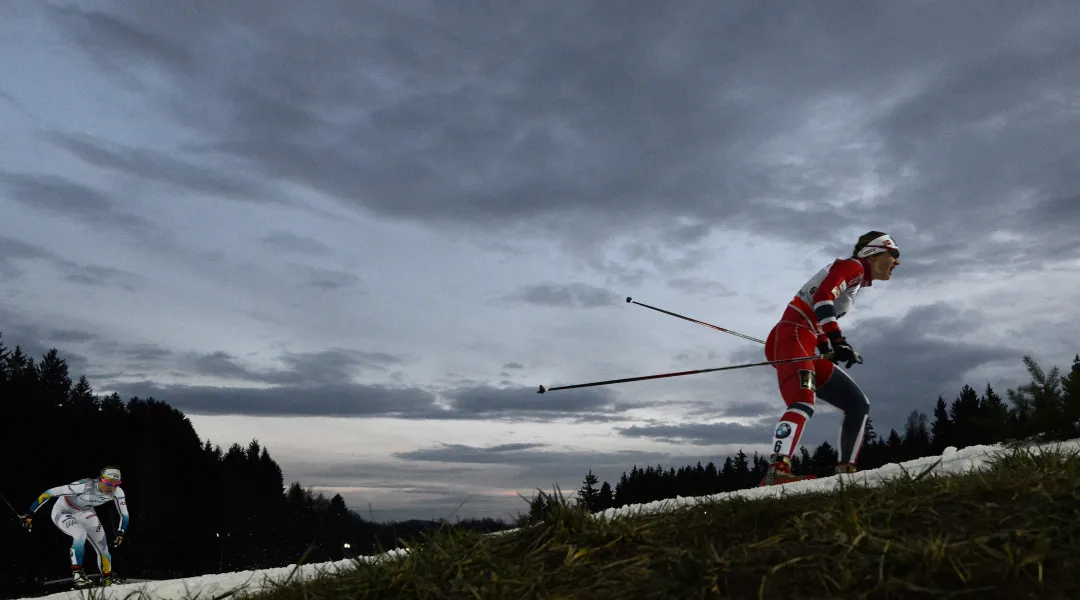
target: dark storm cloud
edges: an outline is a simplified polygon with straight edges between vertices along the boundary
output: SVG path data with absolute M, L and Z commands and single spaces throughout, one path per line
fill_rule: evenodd
M 138 216 L 116 209 L 114 201 L 103 192 L 65 178 L 53 175 L 12 173 L 0 171 L 0 186 L 8 190 L 7 198 L 33 209 L 52 213 L 80 222 L 132 230 L 145 230 L 154 228 L 153 224 Z
M 590 389 L 561 390 L 542 394 L 534 387 L 511 386 L 502 388 L 484 385 L 457 388 L 444 393 L 456 414 L 472 418 L 522 420 L 554 420 L 566 417 L 582 418 L 589 415 L 612 416 L 630 409 L 631 405 L 617 401 L 610 390 Z
M 258 375 L 238 364 L 232 356 L 222 350 L 212 353 L 198 356 L 194 358 L 193 365 L 196 373 L 208 375 L 248 380 L 259 379 Z
M 56 348 L 61 359 L 65 360 L 69 367 L 69 375 L 76 380 L 85 370 L 90 360 L 83 354 L 71 349 L 77 342 L 64 340 L 65 332 L 50 330 L 20 313 L 12 311 L 0 306 L 0 341 L 9 351 L 19 347 L 23 353 L 39 361 L 51 348 Z
M 199 372 L 241 381 L 256 382 L 274 381 L 275 385 L 264 387 L 168 385 L 151 381 L 110 383 L 106 386 L 125 395 L 152 396 L 188 413 L 277 416 L 395 417 L 405 419 L 466 420 L 493 420 L 545 422 L 599 415 L 614 415 L 629 407 L 602 402 L 592 394 L 567 394 L 560 401 L 545 403 L 533 400 L 538 395 L 534 389 L 488 389 L 476 388 L 441 392 L 452 404 L 448 407 L 437 403 L 435 393 L 426 388 L 356 384 L 340 379 L 341 373 L 320 374 L 302 370 L 271 373 L 252 372 L 237 364 L 226 355 L 208 355 L 195 365 Z
M 130 383 L 136 372 L 100 373 L 105 386 L 128 395 L 150 395 L 193 414 L 223 414 L 385 417 L 449 420 L 490 420 L 548 422 L 569 419 L 579 421 L 611 421 L 642 404 L 617 401 L 609 390 L 570 390 L 541 395 L 536 388 L 505 384 L 501 387 L 466 382 L 457 387 L 440 390 L 418 387 L 369 385 L 353 383 L 356 375 L 405 365 L 409 358 L 396 354 L 340 349 L 306 353 L 285 353 L 277 358 L 280 368 L 257 368 L 222 350 L 207 354 L 180 354 L 150 345 L 125 348 L 114 343 L 94 339 L 90 345 L 98 355 L 123 359 L 128 366 L 138 365 L 159 370 L 171 368 L 179 375 L 186 373 L 219 378 L 229 383 L 220 385 L 163 384 L 150 380 Z
M 25 314 L 0 307 L 0 322 L 4 327 L 4 336 L 12 343 L 33 344 L 37 347 L 60 344 L 65 347 L 84 345 L 95 355 L 106 357 L 117 357 L 138 362 L 145 361 L 159 361 L 173 356 L 173 351 L 154 344 L 140 343 L 121 343 L 99 332 L 70 328 L 58 328 L 44 325 L 38 320 L 29 317 Z M 61 350 L 62 356 L 66 350 Z M 21 341 L 15 342 L 16 337 Z
M 235 382 L 222 386 L 171 384 L 167 385 L 149 381 L 131 383 L 122 374 L 104 385 L 128 395 L 150 395 L 192 414 L 223 414 L 372 417 L 377 416 L 414 419 L 455 420 L 499 420 L 511 422 L 551 422 L 563 420 L 582 422 L 610 421 L 643 404 L 617 402 L 605 391 L 576 390 L 540 395 L 535 388 L 514 387 L 472 386 L 433 391 L 429 388 L 356 384 L 351 381 L 353 371 L 381 367 L 373 360 L 345 352 L 328 352 L 305 355 L 286 355 L 283 360 L 289 368 L 274 370 L 256 370 L 242 364 L 224 351 L 189 358 L 188 363 L 196 374 L 218 377 Z M 398 357 L 388 357 L 384 362 L 393 362 Z M 257 384 L 264 387 L 250 387 L 243 384 Z
M 714 297 L 730 297 L 737 294 L 720 282 L 715 280 L 696 277 L 680 277 L 667 280 L 667 285 L 672 288 L 690 294 L 699 294 L 703 296 Z
M 128 373 L 119 375 L 121 377 L 134 377 L 137 369 L 160 369 L 170 366 L 170 360 L 177 356 L 174 351 L 152 343 L 122 342 L 103 333 L 75 330 L 50 330 L 43 339 L 53 342 L 62 342 L 66 345 L 85 344 L 88 353 L 94 356 L 97 363 L 119 368 L 125 369 Z M 96 376 L 101 377 L 100 371 Z
M 584 308 L 593 308 L 613 305 L 621 301 L 620 296 L 612 291 L 604 288 L 582 283 L 563 284 L 543 283 L 524 287 L 504 297 L 504 301 L 517 302 L 545 306 Z
M 99 335 L 84 331 L 68 329 L 54 329 L 48 333 L 50 339 L 62 342 L 90 342 L 99 339 Z
M 113 284 L 130 291 L 135 290 L 135 283 L 142 280 L 140 276 L 118 269 L 94 265 L 79 265 L 66 261 L 57 263 L 64 272 L 64 280 L 89 287 L 102 286 Z
M 190 361 L 195 373 L 254 383 L 282 385 L 341 384 L 349 382 L 353 377 L 363 371 L 374 370 L 385 371 L 387 367 L 405 363 L 405 357 L 386 353 L 336 349 L 309 353 L 287 353 L 279 357 L 285 368 L 265 370 L 255 369 L 241 364 L 237 358 L 223 351 L 191 357 Z
M 19 109 L 25 112 L 27 111 L 26 107 L 20 102 L 12 96 L 4 91 L 0 90 L 0 100 L 2 100 L 6 103 Z
M 1065 225 L 1077 226 L 1080 215 L 1049 199 L 1073 197 L 1079 185 L 1080 135 L 1080 121 L 1071 102 L 1080 87 L 1077 5 L 999 2 L 923 5 L 848 2 L 826 5 L 723 3 L 697 10 L 645 4 L 617 11 L 600 2 L 563 2 L 529 8 L 430 2 L 371 3 L 327 2 L 316 8 L 282 3 L 256 11 L 196 0 L 163 12 L 137 2 L 94 3 L 95 11 L 53 10 L 57 23 L 100 64 L 144 77 L 147 58 L 174 87 L 151 96 L 208 139 L 190 150 L 241 160 L 256 172 L 312 186 L 348 205 L 392 217 L 478 226 L 564 222 L 566 230 L 535 229 L 597 239 L 618 226 L 690 218 L 657 237 L 667 247 L 700 240 L 716 224 L 792 240 L 816 241 L 886 218 L 897 235 L 919 231 L 910 252 L 954 239 L 957 230 L 1010 231 L 1026 239 L 1002 250 L 1021 260 L 1038 260 L 1055 252 L 1039 235 L 1005 219 L 1021 195 L 1032 194 Z M 995 244 L 980 235 L 966 254 L 975 257 Z M 922 272 L 963 267 L 928 264 Z M 866 177 L 876 177 L 875 192 L 867 192 Z M 362 68 L 347 57 L 365 56 Z
M 175 351 L 152 344 L 131 344 L 112 349 L 112 353 L 121 355 L 137 363 L 151 363 L 164 360 L 175 356 Z
M 108 386 L 124 396 L 152 397 L 182 411 L 192 414 L 225 415 L 370 417 L 424 418 L 438 415 L 434 394 L 422 389 L 344 383 L 277 386 L 266 388 L 166 385 L 145 381 L 136 383 L 118 383 Z
M 327 255 L 331 254 L 330 249 L 324 244 L 313 238 L 299 235 L 286 231 L 274 231 L 260 239 L 261 241 L 280 250 L 305 254 L 318 255 Z
M 342 463 L 329 463 L 325 461 L 310 462 L 305 459 L 297 458 L 304 465 L 297 470 L 302 469 L 305 474 L 305 484 L 310 482 L 323 486 L 351 486 L 362 485 L 366 487 L 396 489 L 402 485 L 402 465 L 383 460 L 370 462 L 362 461 L 353 461 Z M 443 464 L 421 464 L 425 461 L 419 461 L 408 466 L 408 475 L 420 481 L 410 482 L 409 487 L 421 490 L 432 490 L 445 491 L 447 485 L 438 483 L 448 474 L 450 481 L 460 481 L 462 475 L 475 471 L 475 467 L 466 465 L 461 468 L 450 467 Z
M 168 360 L 174 356 L 173 351 L 154 344 L 140 343 L 122 343 L 102 333 L 80 329 L 50 327 L 23 314 L 0 307 L 0 338 L 7 347 L 20 346 L 25 353 L 38 359 L 51 349 L 56 348 L 60 357 L 66 361 L 69 367 L 69 374 L 75 381 L 84 374 L 95 389 L 112 381 L 137 377 L 150 377 L 148 372 L 152 370 L 159 376 L 164 368 L 169 366 Z
M 0 237 L 0 273 L 9 281 L 21 275 L 25 272 L 16 265 L 16 261 L 24 261 L 41 260 L 50 261 L 54 260 L 53 254 L 41 247 L 8 238 Z
M 87 136 L 53 133 L 49 136 L 52 142 L 88 164 L 124 174 L 183 188 L 217 197 L 244 200 L 288 202 L 270 187 L 212 166 L 199 165 L 147 148 L 139 148 L 96 140 Z
M 673 357 L 674 361 L 681 363 L 698 362 L 707 360 L 712 361 L 720 359 L 725 356 L 714 350 L 709 350 L 706 352 L 701 352 L 693 351 L 681 352 Z
M 613 413 L 585 413 L 587 414 L 569 415 L 564 416 L 570 422 L 575 424 L 592 423 L 624 423 L 630 420 L 625 414 Z
M 15 262 L 40 260 L 50 264 L 57 269 L 63 280 L 87 287 L 114 286 L 131 291 L 142 281 L 141 277 L 133 273 L 115 268 L 89 264 L 82 264 L 62 258 L 53 252 L 44 248 L 17 240 L 0 236 L 0 272 L 11 280 L 25 273 Z
M 421 449 L 393 454 L 394 457 L 415 461 L 426 461 L 479 464 L 521 464 L 530 460 L 536 460 L 545 456 L 547 452 L 529 452 L 543 448 L 544 444 L 532 443 L 518 443 L 516 444 L 505 444 L 484 448 L 458 444 L 444 444 L 434 448 Z
M 718 413 L 723 416 L 734 417 L 759 417 L 763 415 L 770 415 L 778 410 L 779 405 L 775 403 L 761 402 L 735 402 L 724 405 Z
M 148 32 L 117 16 L 98 11 L 82 11 L 78 9 L 45 4 L 47 11 L 61 25 L 74 41 L 84 49 L 89 57 L 98 61 L 99 65 L 111 71 L 122 66 L 109 61 L 123 61 L 128 68 L 152 61 L 165 68 L 183 71 L 190 69 L 193 57 L 190 49 Z
M 386 366 L 403 365 L 406 361 L 405 357 L 388 353 L 337 349 L 305 353 L 287 353 L 282 356 L 282 360 L 290 371 L 304 373 L 306 380 L 326 380 L 345 379 L 355 368 L 385 370 Z
M 1063 133 L 1080 127 L 1080 115 L 1067 109 L 1066 97 L 1076 97 L 1080 84 L 1075 65 L 1080 59 L 1080 47 L 1075 28 L 1080 14 L 1076 3 L 1053 9 L 1012 10 L 1017 18 L 991 23 L 988 15 L 979 17 L 971 32 L 994 42 L 976 52 L 959 52 L 956 59 L 942 65 L 940 76 L 926 81 L 919 91 L 877 121 L 890 157 L 912 174 L 903 196 L 916 202 L 896 202 L 894 216 L 911 222 L 924 240 L 928 231 L 937 235 L 931 242 L 959 242 L 960 255 L 939 255 L 953 271 L 983 263 L 1000 271 L 1030 268 L 1057 254 L 1077 255 L 1077 245 L 1061 248 L 1061 239 L 1048 233 L 1072 232 L 1080 221 L 1080 213 L 1070 201 L 1080 188 L 1080 174 L 1075 167 L 1080 151 L 1078 136 Z M 988 233 L 998 231 L 1020 237 L 1006 241 L 990 239 Z
M 1014 229 L 1029 232 L 1042 232 L 1039 239 L 1040 247 L 1045 250 L 1046 256 L 1035 255 L 1020 265 L 1026 268 L 1039 269 L 1044 266 L 1042 259 L 1049 257 L 1059 258 L 1080 256 L 1080 237 L 1076 236 L 1077 227 L 1080 222 L 1080 193 L 1045 199 L 1030 207 L 1018 211 L 1014 218 L 1016 223 Z M 1003 261 L 1017 263 L 1016 255 L 1002 257 Z M 1021 251 L 1016 251 L 1021 260 L 1028 257 Z
M 435 3 L 424 7 L 329 4 L 320 12 L 297 8 L 242 17 L 256 28 L 251 52 L 233 55 L 236 71 L 221 71 L 215 54 L 197 51 L 193 45 L 242 19 L 235 9 L 196 3 L 170 14 L 167 26 L 156 11 L 126 10 L 124 19 L 99 12 L 64 14 L 63 25 L 75 29 L 89 55 L 115 60 L 148 54 L 186 90 L 208 87 L 221 109 L 207 111 L 202 126 L 219 139 L 211 148 L 248 160 L 260 170 L 300 181 L 382 213 L 413 218 L 464 219 L 507 219 L 581 208 L 622 215 L 649 208 L 656 199 L 675 200 L 675 209 L 713 213 L 707 206 L 739 210 L 716 192 L 750 192 L 764 176 L 760 169 L 716 171 L 704 155 L 746 166 L 731 144 L 780 130 L 790 120 L 758 103 L 725 96 L 714 86 L 747 69 L 721 60 L 726 50 L 767 48 L 747 21 L 769 28 L 768 12 L 753 8 L 693 16 L 652 8 L 613 15 L 599 5 L 573 3 L 531 14 L 487 7 L 480 14 Z M 324 138 L 317 131 L 325 123 L 315 114 L 352 104 L 361 112 Z M 360 71 L 345 79 L 347 63 L 332 57 L 361 55 L 379 67 L 385 82 Z M 314 38 L 288 25 L 297 22 L 350 22 L 366 24 L 347 33 L 327 26 Z M 265 89 L 270 80 L 282 90 L 303 90 L 307 93 L 273 95 Z M 444 185 L 453 178 L 478 184 Z
M 697 445 L 712 445 L 745 443 L 758 444 L 768 441 L 768 435 L 772 425 L 771 421 L 755 425 L 745 425 L 734 423 L 719 423 L 668 425 L 633 426 L 620 429 L 618 434 L 629 437 L 649 438 L 672 443 L 683 443 L 687 442 Z
M 690 243 L 667 244 L 653 241 L 635 240 L 626 245 L 623 249 L 627 259 L 644 262 L 651 265 L 660 272 L 667 273 L 677 272 L 696 266 L 709 256 L 709 250 Z
M 0 237 L 0 259 L 6 260 L 17 259 L 52 259 L 52 253 L 38 246 L 9 238 Z
M 54 347 L 58 350 L 59 357 L 66 362 L 69 368 L 69 377 L 76 381 L 85 372 L 90 360 L 86 356 L 61 345 L 54 345 L 41 342 L 39 338 L 34 337 L 32 329 L 28 329 L 20 324 L 14 324 L 5 321 L 0 332 L 0 341 L 8 351 L 13 351 L 18 348 L 27 356 L 39 363 L 44 356 Z
M 542 444 L 516 444 L 488 447 L 483 447 L 458 444 L 441 444 L 436 446 L 397 453 L 394 457 L 411 461 L 446 463 L 465 465 L 504 465 L 525 467 L 534 472 L 557 472 L 572 473 L 572 477 L 564 478 L 563 483 L 576 484 L 590 467 L 625 470 L 629 471 L 632 465 L 655 464 L 660 461 L 668 463 L 674 459 L 681 466 L 685 457 L 663 452 L 624 451 L 583 453 L 566 449 L 558 449 Z M 697 460 L 699 455 L 691 458 Z
M 709 226 L 705 223 L 698 222 L 698 223 L 680 225 L 671 228 L 664 233 L 661 238 L 664 242 L 674 245 L 679 245 L 699 242 L 709 234 L 710 230 Z
M 298 267 L 301 279 L 305 285 L 325 290 L 337 290 L 356 286 L 360 281 L 360 277 L 352 273 L 337 270 L 312 267 Z

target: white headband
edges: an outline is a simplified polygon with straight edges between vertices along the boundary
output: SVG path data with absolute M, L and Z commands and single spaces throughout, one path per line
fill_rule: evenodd
M 856 256 L 863 258 L 885 252 L 889 249 L 894 249 L 898 250 L 898 247 L 892 238 L 887 233 L 873 240 L 860 249 Z

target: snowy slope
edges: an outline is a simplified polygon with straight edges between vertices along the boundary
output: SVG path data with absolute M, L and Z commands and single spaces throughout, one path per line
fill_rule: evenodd
M 939 474 L 959 474 L 985 468 L 994 455 L 1004 451 L 1001 446 L 974 446 L 958 451 L 954 448 L 947 448 L 942 456 L 927 457 L 900 464 L 890 464 L 877 469 L 852 474 L 762 488 L 754 488 L 718 494 L 704 498 L 678 498 L 606 510 L 599 514 L 612 518 L 636 512 L 656 512 L 709 499 L 740 497 L 755 499 L 800 493 L 826 491 L 837 486 L 841 477 L 848 481 L 872 486 L 907 472 L 916 475 L 933 466 L 933 472 Z M 223 592 L 239 588 L 254 591 L 273 581 L 310 576 L 318 572 L 348 568 L 355 560 L 343 560 L 302 566 L 293 574 L 294 566 L 263 570 L 204 575 L 179 579 L 139 583 L 133 583 L 94 590 L 96 598 L 121 599 L 133 592 L 145 591 L 149 597 L 166 600 L 181 600 L 193 597 L 208 598 Z M 1080 452 L 1080 440 L 1069 441 L 1030 447 L 1033 451 L 1058 448 L 1067 452 Z M 89 598 L 88 592 L 68 591 L 41 597 L 51 600 Z M 373 561 L 402 555 L 404 551 L 397 550 L 378 556 L 360 557 L 356 560 Z M 505 534 L 509 530 L 490 535 Z

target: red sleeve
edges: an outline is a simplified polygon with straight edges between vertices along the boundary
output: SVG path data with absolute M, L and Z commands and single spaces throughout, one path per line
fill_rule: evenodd
M 861 263 L 854 259 L 836 261 L 813 295 L 813 310 L 825 334 L 836 332 L 840 331 L 836 316 L 834 302 L 849 286 L 854 285 L 860 281 L 864 271 Z

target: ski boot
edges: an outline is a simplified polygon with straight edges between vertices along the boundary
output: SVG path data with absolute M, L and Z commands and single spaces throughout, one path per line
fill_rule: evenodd
M 110 571 L 109 573 L 104 573 L 102 574 L 98 584 L 100 586 L 110 586 L 114 584 L 114 579 L 113 575 Z
M 856 473 L 858 469 L 855 464 L 851 463 L 841 463 L 836 466 L 835 473 L 838 474 L 851 474 Z
M 93 582 L 86 576 L 85 571 L 81 568 L 76 568 L 72 570 L 72 582 L 75 589 L 84 589 L 92 586 Z
M 811 480 L 816 479 L 816 476 L 810 475 L 799 476 L 795 475 L 791 472 L 791 458 L 787 456 L 774 455 L 770 459 L 770 463 L 765 475 L 758 486 L 761 487 L 791 483 L 797 481 Z

